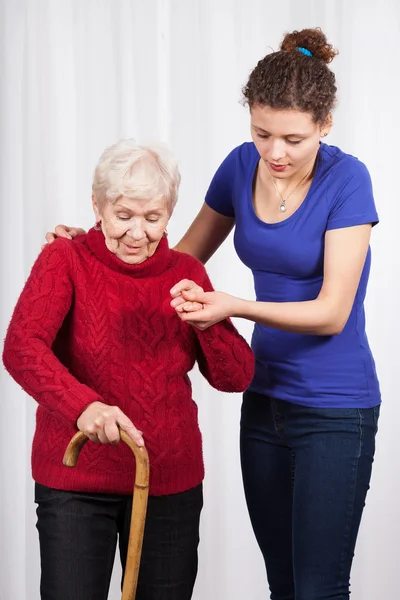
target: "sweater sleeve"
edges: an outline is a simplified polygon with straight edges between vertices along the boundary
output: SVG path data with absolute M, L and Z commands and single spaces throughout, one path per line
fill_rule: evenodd
M 253 378 L 255 362 L 254 355 L 250 347 L 234 326 L 229 318 L 214 325 L 203 331 L 193 327 L 198 342 L 197 359 L 200 371 L 210 384 L 218 390 L 226 392 L 241 392 L 247 389 Z M 195 272 L 191 274 L 191 279 L 200 285 L 207 292 L 214 291 L 212 285 L 203 265 L 199 264 Z
M 35 263 L 14 310 L 6 336 L 3 353 L 4 366 L 18 384 L 43 407 L 54 412 L 68 424 L 75 425 L 77 419 L 86 406 L 95 401 L 102 401 L 101 397 L 91 389 L 78 381 L 58 359 L 52 351 L 52 345 L 61 326 L 72 304 L 73 292 L 71 250 L 71 242 L 66 240 L 57 240 L 42 251 Z

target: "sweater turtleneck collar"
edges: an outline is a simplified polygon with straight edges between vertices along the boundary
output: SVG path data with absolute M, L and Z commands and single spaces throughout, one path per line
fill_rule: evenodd
M 172 253 L 168 246 L 168 242 L 166 238 L 161 239 L 154 254 L 140 264 L 134 265 L 126 263 L 120 259 L 106 247 L 104 233 L 93 228 L 88 231 L 86 237 L 86 241 L 90 250 L 101 262 L 117 272 L 137 278 L 148 278 L 160 275 L 167 269 L 172 262 Z

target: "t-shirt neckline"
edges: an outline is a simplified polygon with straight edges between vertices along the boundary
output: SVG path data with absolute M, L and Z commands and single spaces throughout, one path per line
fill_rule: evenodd
M 305 197 L 297 209 L 289 216 L 281 221 L 271 223 L 262 220 L 256 213 L 253 201 L 253 185 L 254 179 L 260 158 L 258 151 L 256 149 L 256 155 L 249 171 L 249 177 L 246 186 L 246 195 L 250 213 L 257 222 L 262 225 L 269 228 L 274 228 L 281 227 L 294 220 L 301 213 L 305 206 L 309 201 L 315 187 L 319 175 L 319 171 L 321 160 L 321 153 L 326 145 L 321 141 L 317 155 L 313 179 Z

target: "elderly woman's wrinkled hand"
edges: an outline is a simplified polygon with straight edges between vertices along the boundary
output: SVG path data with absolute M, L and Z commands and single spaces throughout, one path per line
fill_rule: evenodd
M 203 288 L 191 280 L 183 279 L 170 290 L 172 298 L 171 305 L 175 309 L 177 313 L 190 312 L 195 312 L 203 309 L 203 304 L 200 299 L 204 292 Z M 195 295 L 197 299 L 194 299 Z
M 142 432 L 138 430 L 127 416 L 116 406 L 112 406 L 99 402 L 92 402 L 81 414 L 77 421 L 77 426 L 91 441 L 106 444 L 117 444 L 120 440 L 120 436 L 119 429 L 124 430 L 139 447 L 144 446 L 144 441 L 142 436 Z
M 182 280 L 172 288 L 170 293 L 173 297 L 171 305 L 182 320 L 199 329 L 204 330 L 218 322 L 235 315 L 236 310 L 239 299 L 225 293 L 219 292 L 206 292 L 194 282 L 190 280 Z

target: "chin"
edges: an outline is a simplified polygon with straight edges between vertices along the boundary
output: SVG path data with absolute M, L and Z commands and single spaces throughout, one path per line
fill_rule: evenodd
M 146 261 L 148 258 L 148 256 L 143 257 L 133 256 L 127 256 L 122 259 L 125 263 L 133 265 L 137 265 L 142 263 Z
M 118 254 L 120 253 L 116 253 L 117 258 L 118 258 L 123 262 L 127 264 L 133 265 L 137 265 L 142 263 L 146 261 L 148 257 L 147 255 L 145 256 L 139 256 L 131 255 L 131 256 L 124 253 Z

